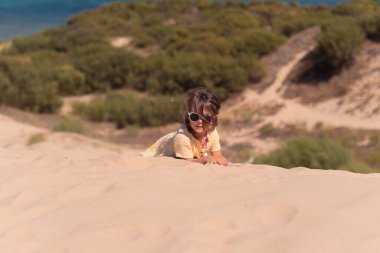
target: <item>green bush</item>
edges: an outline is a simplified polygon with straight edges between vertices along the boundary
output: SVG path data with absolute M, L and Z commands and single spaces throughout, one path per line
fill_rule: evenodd
M 225 36 L 230 36 L 236 33 L 240 30 L 244 30 L 256 28 L 260 26 L 260 20 L 252 13 L 248 11 L 238 8 L 224 8 L 226 9 L 217 10 L 215 14 L 213 15 L 212 20 L 211 27 L 210 25 L 211 30 L 215 31 L 219 34 Z
M 74 101 L 72 104 L 73 112 L 74 114 L 83 116 L 87 116 L 87 104 L 83 102 L 79 101 Z
M 265 71 L 262 66 L 261 66 L 257 57 L 249 55 L 241 55 L 237 60 L 238 65 L 242 67 L 245 70 L 247 78 L 249 82 L 254 83 L 260 81 L 265 75 Z
M 273 22 L 273 27 L 275 31 L 288 37 L 304 30 L 310 27 L 315 26 L 319 26 L 324 27 L 328 25 L 335 24 L 339 20 L 330 13 L 322 12 L 317 12 L 313 11 L 313 12 L 302 13 L 294 15 L 280 16 L 275 18 Z
M 28 140 L 27 143 L 28 147 L 29 146 L 45 141 L 45 135 L 42 133 L 37 133 L 32 135 L 31 135 Z
M 268 123 L 264 125 L 259 129 L 260 136 L 269 136 L 275 132 L 276 130 L 274 126 L 273 127 L 272 123 Z
M 2 96 L 2 102 L 9 105 L 36 112 L 54 112 L 61 106 L 62 102 L 58 95 L 58 87 L 57 83 L 53 81 L 52 74 L 44 65 L 23 63 L 13 60 L 4 60 L 0 62 L 0 71 L 1 75 L 0 82 L 0 86 L 4 93 Z
M 298 137 L 291 139 L 278 149 L 267 155 L 257 159 L 257 163 L 261 163 L 284 167 L 285 168 L 289 168 L 301 166 L 316 169 L 337 169 L 349 163 L 351 159 L 349 151 L 339 143 L 328 139 L 324 139 L 308 137 Z
M 368 38 L 374 41 L 379 42 L 380 40 L 380 13 L 379 15 L 368 17 L 364 19 L 361 20 L 361 25 Z
M 173 39 L 171 36 L 170 42 L 166 42 L 167 45 L 166 52 L 171 55 L 174 55 L 179 52 L 201 52 L 207 54 L 230 55 L 233 50 L 233 46 L 232 42 L 223 36 L 219 36 L 210 32 L 200 32 L 199 34 L 195 34 L 191 36 L 185 36 Z
M 61 52 L 67 52 L 76 49 L 76 48 L 86 46 L 90 44 L 99 44 L 106 43 L 104 39 L 106 33 L 101 26 L 94 24 L 74 24 L 72 25 L 67 25 L 63 26 L 59 29 L 52 31 L 50 36 L 51 38 L 51 44 L 54 49 Z
M 51 37 L 49 36 L 45 33 L 41 33 L 26 37 L 15 38 L 12 42 L 11 53 L 25 53 L 38 50 L 43 50 L 50 49 L 52 48 L 51 41 Z
M 153 38 L 154 37 L 148 35 L 144 32 L 139 32 L 134 34 L 134 41 L 133 43 L 134 47 L 141 49 L 154 45 L 155 45 L 156 42 L 159 42 Z
M 157 126 L 164 125 L 168 123 L 175 122 L 180 120 L 181 108 L 183 100 L 182 97 L 177 96 L 176 98 L 167 96 L 156 96 L 152 97 L 148 97 L 143 100 L 141 113 L 143 115 L 140 120 L 140 126 Z
M 274 26 L 276 31 L 286 36 L 290 36 L 294 34 L 302 31 L 314 25 L 314 22 L 310 22 L 312 21 L 307 17 L 309 16 L 305 16 L 301 15 L 303 16 L 293 16 L 289 17 L 286 19 L 282 19 L 278 18 L 275 22 Z
M 362 160 L 366 162 L 368 164 L 374 167 L 379 168 L 380 168 L 380 146 L 379 146 L 373 150 L 369 151 L 362 155 Z
M 191 43 L 195 43 L 194 42 L 191 38 L 192 33 L 190 29 L 186 29 L 186 27 L 172 27 L 170 33 L 165 36 L 159 40 L 159 41 L 161 45 L 167 52 L 172 51 L 167 49 L 167 48 L 171 48 L 173 49 L 177 48 L 180 50 L 183 46 L 180 45 L 186 43 L 186 41 L 191 41 Z
M 123 49 L 116 49 L 108 47 L 99 47 L 92 45 L 87 48 L 77 52 L 77 56 L 74 62 L 75 68 L 85 74 L 86 81 L 91 91 L 106 91 L 112 88 L 113 89 L 125 87 L 131 87 L 135 84 L 131 83 L 137 79 L 135 77 L 137 68 L 142 60 L 140 57 Z M 98 48 L 99 50 L 92 52 L 93 48 Z
M 107 103 L 105 103 L 103 99 L 99 98 L 94 98 L 96 99 L 92 99 L 89 103 L 88 106 L 84 107 L 87 109 L 84 112 L 88 119 L 92 121 L 99 122 L 101 122 L 105 120 L 106 119 L 107 109 Z M 78 107 L 77 110 L 78 112 Z
M 68 132 L 79 133 L 83 133 L 85 129 L 81 122 L 77 119 L 72 117 L 65 116 L 65 117 L 60 118 L 56 125 L 53 128 L 54 131 L 61 132 Z
M 62 55 L 55 51 L 46 49 L 47 50 L 34 50 L 29 52 L 24 56 L 29 57 L 30 57 L 31 61 L 31 62 L 39 64 L 45 64 L 47 68 L 48 67 L 52 67 L 60 65 L 67 62 L 66 61 Z
M 125 96 L 115 93 L 111 93 L 106 96 L 105 102 L 107 106 L 108 120 L 115 123 L 117 128 L 122 128 L 128 125 L 139 125 L 142 116 L 141 106 L 137 98 L 134 94 L 130 93 Z
M 6 103 L 6 102 L 8 99 L 8 95 L 9 93 L 12 89 L 13 88 L 10 80 L 4 73 L 0 72 L 0 104 Z
M 238 53 L 254 54 L 260 57 L 269 53 L 273 51 L 284 42 L 285 42 L 285 38 L 273 32 L 266 31 L 262 30 L 257 30 L 245 34 L 239 38 L 235 42 L 235 48 Z
M 378 4 L 379 4 L 377 0 L 353 0 L 337 5 L 332 9 L 332 13 L 337 15 L 352 16 L 358 16 L 375 14 L 379 9 Z
M 257 1 L 251 1 L 250 6 L 250 10 L 252 10 L 257 16 L 261 18 L 261 22 L 265 24 L 265 25 L 269 25 L 272 26 L 273 24 L 274 19 L 280 17 L 284 16 L 284 13 L 289 13 L 290 10 L 284 6 L 277 6 L 278 3 L 275 2 L 271 3 L 264 1 L 260 3 Z
M 227 92 L 234 92 L 241 91 L 247 83 L 247 74 L 246 70 L 239 66 L 237 62 L 232 57 L 215 55 L 206 55 L 199 53 L 179 53 L 172 57 L 152 57 L 151 60 L 157 62 L 152 66 L 156 67 L 152 71 L 152 73 L 146 81 L 146 87 L 150 92 L 173 93 L 178 93 L 193 88 L 201 86 L 207 87 L 210 89 L 223 89 Z
M 345 165 L 338 169 L 345 170 L 357 173 L 370 173 L 379 172 L 379 170 L 371 167 L 367 165 L 367 164 L 354 159 Z
M 352 61 L 354 56 L 360 48 L 364 40 L 364 33 L 360 27 L 353 21 L 351 22 L 337 23 L 337 24 L 326 27 L 322 33 L 318 38 L 318 43 L 317 47 L 315 51 L 314 60 L 315 65 L 317 69 L 327 71 L 335 71 L 340 69 L 345 66 L 349 65 Z
M 168 96 L 158 96 L 143 98 L 138 98 L 138 96 L 130 92 L 123 94 L 113 92 L 108 94 L 102 98 L 95 98 L 89 104 L 77 103 L 74 108 L 75 113 L 83 116 L 92 121 L 105 121 L 114 122 L 117 128 L 123 128 L 126 126 L 159 126 L 178 121 L 183 100 L 183 96 L 170 97 Z
M 59 93 L 62 95 L 75 95 L 82 94 L 88 91 L 88 89 L 86 86 L 86 82 L 85 75 L 81 72 L 80 71 L 75 69 L 71 66 L 69 65 L 65 65 L 67 66 L 61 66 L 56 68 L 54 74 L 54 78 L 58 85 Z

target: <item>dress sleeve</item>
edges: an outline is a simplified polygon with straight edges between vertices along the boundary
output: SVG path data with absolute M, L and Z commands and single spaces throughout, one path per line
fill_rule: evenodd
M 173 147 L 175 156 L 179 158 L 187 158 L 191 159 L 194 158 L 194 155 L 192 150 L 191 141 L 187 136 L 180 134 L 179 134 L 175 136 L 173 140 Z
M 221 148 L 220 142 L 219 139 L 219 135 L 216 129 L 214 129 L 210 134 L 210 151 L 213 152 L 219 151 Z

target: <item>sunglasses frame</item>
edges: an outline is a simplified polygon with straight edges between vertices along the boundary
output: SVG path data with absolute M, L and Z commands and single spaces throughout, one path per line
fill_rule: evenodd
M 194 112 L 189 112 L 187 113 L 190 120 L 191 121 L 195 122 L 199 120 L 200 118 L 203 122 L 204 121 L 208 123 L 211 123 L 213 121 L 214 117 L 215 116 L 209 115 L 202 115 L 198 113 Z M 196 120 L 191 119 L 191 115 L 195 115 L 193 114 L 198 115 L 199 118 Z M 211 117 L 211 120 L 207 120 L 206 117 Z

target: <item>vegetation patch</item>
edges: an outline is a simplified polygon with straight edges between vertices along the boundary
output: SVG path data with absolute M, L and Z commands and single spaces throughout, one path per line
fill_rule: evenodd
M 351 155 L 348 149 L 347 149 L 341 144 L 326 138 L 300 137 L 296 137 L 287 141 L 283 146 L 269 154 L 258 158 L 256 163 L 261 163 L 284 167 L 284 168 L 305 167 L 316 169 L 338 169 L 343 167 L 349 163 L 351 159 Z
M 73 117 L 65 116 L 63 117 L 61 117 L 57 123 L 53 128 L 54 131 L 61 132 L 65 132 L 80 133 L 78 134 L 84 133 L 85 129 L 81 121 Z
M 96 97 L 87 104 L 80 102 L 74 103 L 74 112 L 89 120 L 96 122 L 114 122 L 117 128 L 123 128 L 126 126 L 158 126 L 167 124 L 176 121 L 180 121 L 180 117 L 183 100 L 183 96 L 169 96 L 141 97 L 132 92 L 122 93 L 118 93 L 112 92 L 103 97 Z
M 31 146 L 38 143 L 45 141 L 46 138 L 44 134 L 42 133 L 37 133 L 32 135 L 31 135 L 28 140 L 27 143 L 28 146 Z

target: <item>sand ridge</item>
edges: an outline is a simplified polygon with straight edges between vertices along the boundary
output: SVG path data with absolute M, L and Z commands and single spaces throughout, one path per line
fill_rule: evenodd
M 206 166 L 166 157 L 156 158 L 137 157 L 135 152 L 127 147 L 119 147 L 71 134 L 61 134 L 46 132 L 46 141 L 27 146 L 26 141 L 29 135 L 42 130 L 16 122 L 5 116 L 0 116 L 0 165 L 0 251 L 16 253 L 37 252 L 192 252 L 292 252 L 377 252 L 380 248 L 378 243 L 380 236 L 378 231 L 380 204 L 380 174 L 364 175 L 341 171 L 327 171 L 298 168 L 291 170 L 262 165 L 244 165 L 240 167 Z

